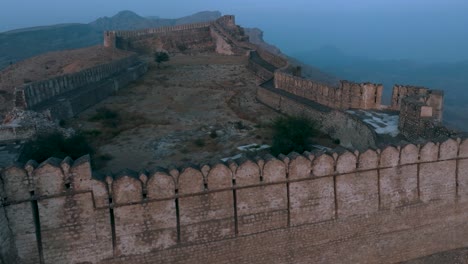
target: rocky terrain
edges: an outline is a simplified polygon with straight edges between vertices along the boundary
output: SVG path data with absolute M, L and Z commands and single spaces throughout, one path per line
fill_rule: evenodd
M 276 113 L 255 101 L 256 78 L 245 67 L 245 58 L 213 55 L 181 56 L 172 57 L 169 63 L 165 64 L 159 69 L 154 65 L 141 81 L 123 90 L 84 112 L 72 121 L 72 127 L 83 131 L 87 134 L 96 134 L 94 138 L 100 155 L 109 159 L 104 169 L 116 171 L 126 168 L 137 169 L 174 164 L 179 165 L 190 163 L 207 162 L 239 154 L 238 146 L 254 143 L 267 143 L 269 135 L 262 125 L 274 117 Z M 106 124 L 106 122 L 92 121 L 93 117 L 103 108 L 117 113 L 121 121 L 115 126 Z
M 71 127 L 93 136 L 98 152 L 97 156 L 106 161 L 101 170 L 118 171 L 125 168 L 138 169 L 172 165 L 203 164 L 220 161 L 220 159 L 241 155 L 246 156 L 254 156 L 260 153 L 240 150 L 239 147 L 251 144 L 257 144 L 257 148 L 265 144 L 271 144 L 271 132 L 270 123 L 278 114 L 267 107 L 257 102 L 255 98 L 257 79 L 246 67 L 247 57 L 241 57 L 203 54 L 195 56 L 177 55 L 159 68 L 153 65 L 143 79 L 84 112 L 71 121 Z M 117 119 L 95 121 L 95 117 L 104 110 L 118 114 Z M 334 147 L 330 140 L 317 137 L 316 141 L 323 145 Z

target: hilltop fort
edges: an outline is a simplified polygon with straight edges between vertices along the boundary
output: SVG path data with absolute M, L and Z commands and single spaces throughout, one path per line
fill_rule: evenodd
M 142 58 L 157 51 L 188 54 L 211 53 L 245 58 L 247 68 L 257 76 L 256 100 L 278 112 L 290 115 L 305 115 L 320 123 L 322 131 L 339 140 L 343 148 L 328 152 L 318 151 L 233 160 L 206 165 L 162 168 L 138 171 L 124 170 L 116 174 L 93 172 L 89 155 L 76 160 L 51 158 L 39 165 L 34 161 L 0 168 L 0 263 L 304 263 L 394 263 L 466 246 L 468 231 L 468 142 L 443 126 L 443 92 L 420 87 L 395 85 L 391 105 L 382 105 L 382 84 L 342 82 L 335 86 L 301 77 L 301 69 L 290 63 L 287 58 L 250 42 L 243 28 L 236 25 L 234 16 L 224 16 L 215 21 L 135 31 L 108 31 L 104 33 L 104 50 L 118 52 L 119 58 L 85 68 L 78 67 L 66 74 L 57 74 L 50 79 L 18 83 L 10 82 L 3 74 L 1 81 L 11 84 L 3 92 L 5 124 L 0 127 L 0 141 L 16 141 L 30 138 L 39 133 L 37 126 L 15 122 L 14 111 L 34 111 L 45 114 L 53 121 L 72 117 L 110 96 L 147 72 L 149 63 Z M 381 115 L 398 117 L 398 136 L 389 136 L 384 123 L 374 121 Z

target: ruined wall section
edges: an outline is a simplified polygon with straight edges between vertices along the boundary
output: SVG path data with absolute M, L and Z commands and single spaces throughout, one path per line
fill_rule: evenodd
M 315 101 L 306 99 L 284 91 L 280 89 L 264 87 L 257 87 L 257 99 L 266 105 L 282 113 L 298 116 L 306 116 L 320 124 L 321 131 L 329 135 L 333 138 L 339 139 L 342 146 L 363 150 L 369 148 L 376 147 L 377 136 L 373 128 L 368 125 L 355 116 L 342 111 L 337 110 L 315 103 Z
M 247 51 L 244 45 L 240 45 L 244 40 L 245 36 L 242 35 L 241 29 L 235 26 L 235 16 L 226 15 L 215 21 L 150 29 L 129 31 L 110 31 L 104 33 L 104 45 L 107 47 L 116 47 L 120 49 L 135 51 L 141 53 L 151 53 L 160 50 L 164 50 L 172 53 L 176 53 L 180 52 L 184 53 L 188 52 L 193 53 L 214 52 L 227 55 L 245 55 Z
M 396 85 L 395 85 L 393 89 L 392 96 L 392 101 L 391 108 L 395 110 L 400 110 L 402 104 L 402 100 L 407 97 L 412 97 L 414 96 L 424 98 L 425 103 L 429 106 L 433 108 L 433 117 L 439 121 L 442 121 L 443 115 L 443 105 L 444 95 L 443 91 L 439 90 L 431 90 L 427 88 L 423 87 L 397 85 Z
M 144 34 L 126 38 L 121 37 L 117 37 L 117 48 L 132 51 L 139 53 L 149 54 L 163 50 L 171 53 L 186 52 L 193 53 L 214 52 L 216 47 L 211 32 L 209 25 L 208 27 L 199 27 L 188 29 L 172 31 L 166 31 L 153 34 L 144 35 Z
M 280 71 L 275 71 L 275 88 L 281 89 L 296 95 L 335 109 L 379 109 L 381 106 L 381 101 L 383 86 L 369 83 L 364 83 L 360 84 L 347 81 L 341 81 L 339 87 L 333 87 L 302 78 Z
M 401 133 L 409 139 L 416 140 L 421 138 L 426 139 L 434 139 L 434 138 L 450 136 L 455 133 L 442 125 L 439 118 L 441 118 L 436 108 L 432 107 L 427 96 L 410 96 L 402 99 L 400 105 L 400 110 L 399 129 Z
M 184 263 L 188 260 L 198 262 L 200 257 L 210 262 L 217 262 L 231 255 L 242 263 L 237 250 L 247 239 L 256 245 L 256 252 L 247 259 L 256 262 L 282 262 L 288 252 L 296 252 L 295 247 L 308 244 L 317 250 L 303 254 L 288 255 L 294 263 L 326 257 L 332 244 L 358 260 L 365 257 L 376 262 L 402 260 L 462 246 L 464 242 L 450 233 L 451 242 L 435 240 L 421 253 L 418 244 L 407 245 L 405 232 L 392 232 L 399 230 L 401 217 L 414 211 L 416 215 L 408 215 L 408 219 L 416 219 L 435 212 L 431 208 L 442 203 L 447 205 L 444 210 L 449 210 L 454 203 L 460 206 L 468 201 L 468 140 L 450 139 L 440 143 L 429 142 L 423 145 L 410 145 L 358 152 L 325 153 L 317 152 L 276 157 L 268 156 L 255 160 L 246 160 L 197 168 L 173 169 L 166 171 L 140 172 L 124 171 L 113 177 L 95 177 L 91 175 L 90 161 L 85 157 L 76 161 L 51 159 L 40 165 L 30 162 L 24 167 L 9 167 L 1 173 L 4 204 L 19 257 L 18 263 L 39 263 L 40 258 L 46 263 L 125 263 L 137 261 L 148 263 L 157 259 L 174 263 Z M 348 243 L 368 244 L 391 234 L 391 248 L 400 249 L 401 242 L 409 250 L 391 256 L 379 254 L 356 254 Z M 426 229 L 437 230 L 447 221 L 457 222 L 461 215 L 451 212 L 453 218 L 433 218 L 421 228 L 411 228 L 422 240 L 427 234 Z M 273 247 L 277 257 L 266 255 L 269 245 L 261 242 L 269 239 L 287 242 L 293 248 Z M 207 243 L 216 250 L 205 251 L 201 256 L 196 248 Z M 314 230 L 324 229 L 329 230 L 321 235 Z M 287 236 L 297 231 L 304 236 Z M 362 216 L 369 220 L 353 222 Z M 468 229 L 461 229 L 458 233 L 465 234 Z M 333 259 L 345 256 L 338 253 Z M 419 220 L 410 225 L 419 225 Z M 6 252 L 1 251 L 5 260 Z
M 120 31 L 109 31 L 114 33 L 116 37 L 126 38 L 139 37 L 141 36 L 157 34 L 166 33 L 177 31 L 182 31 L 196 29 L 204 28 L 208 28 L 211 24 L 211 22 L 205 22 L 201 23 L 185 24 L 181 25 L 164 27 L 147 29 L 138 30 Z
M 39 104 L 52 98 L 87 85 L 96 83 L 123 72 L 132 66 L 138 64 L 138 57 L 134 55 L 110 63 L 101 65 L 81 71 L 77 73 L 64 75 L 59 77 L 38 82 L 27 84 L 16 89 L 17 99 L 16 107 L 20 107 L 23 102 L 25 103 L 24 108 L 32 109 Z

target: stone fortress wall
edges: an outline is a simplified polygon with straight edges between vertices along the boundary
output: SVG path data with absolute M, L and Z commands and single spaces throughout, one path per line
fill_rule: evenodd
M 339 87 L 333 87 L 299 77 L 280 71 L 276 71 L 274 76 L 275 88 L 282 89 L 288 92 L 311 100 L 326 106 L 336 109 L 340 109 L 344 110 L 349 109 L 380 109 L 383 86 L 369 83 L 364 83 L 360 84 L 346 81 L 341 81 Z
M 137 55 L 134 55 L 123 59 L 105 64 L 96 66 L 76 73 L 60 76 L 55 78 L 37 82 L 26 84 L 22 87 L 16 88 L 16 105 L 31 109 L 43 102 L 59 95 L 70 91 L 82 87 L 105 80 L 113 75 L 118 74 L 139 63 Z
M 39 166 L 32 161 L 25 165 L 6 168 L 1 173 L 1 191 L 0 226 L 1 260 L 5 263 L 263 263 L 350 263 L 393 263 L 437 252 L 466 246 L 468 201 L 468 140 L 450 139 L 439 143 L 429 142 L 423 145 L 407 145 L 360 152 L 290 154 L 276 158 L 269 156 L 260 159 L 202 166 L 146 172 L 123 171 L 116 175 L 101 176 L 92 174 L 89 160 L 85 157 L 75 161 L 50 159 Z
M 186 168 L 135 172 L 126 170 L 114 175 L 93 174 L 88 156 L 75 161 L 50 159 L 39 165 L 34 162 L 0 169 L 0 263 L 300 263 L 391 263 L 467 246 L 468 224 L 468 140 L 448 139 L 441 142 L 428 142 L 422 145 L 412 144 L 352 152 L 346 151 L 331 153 L 316 152 L 264 158 Z M 228 17 L 212 24 L 210 32 L 216 31 L 231 48 L 242 47 L 250 57 L 249 67 L 258 69 L 259 76 L 266 81 L 258 90 L 258 98 L 267 105 L 290 114 L 308 113 L 339 124 L 347 124 L 348 133 L 371 141 L 375 139 L 368 128 L 341 110 L 357 106 L 375 110 L 381 89 L 378 85 L 342 83 L 339 89 L 347 91 L 350 99 L 334 104 L 329 101 L 327 88 L 283 73 L 289 63 L 283 58 L 253 46 L 232 34 L 234 19 Z M 430 111 L 437 117 L 437 93 L 431 93 L 433 97 L 424 94 L 418 111 L 402 110 L 410 116 L 426 117 Z M 406 96 L 400 92 L 399 108 L 406 108 Z M 367 100 L 357 98 L 353 92 L 367 94 Z M 313 96 L 306 89 L 319 91 Z M 434 105 L 429 111 L 424 105 Z
M 391 106 L 382 105 L 382 98 L 383 86 L 379 84 L 363 83 L 355 83 L 342 80 L 337 88 L 293 75 L 287 67 L 272 70 L 261 64 L 257 63 L 250 68 L 267 83 L 272 80 L 274 89 L 259 88 L 257 97 L 262 102 L 280 111 L 290 114 L 295 111 L 286 110 L 279 107 L 277 101 L 283 101 L 279 98 L 290 98 L 299 97 L 311 102 L 301 104 L 306 105 L 312 102 L 337 110 L 359 109 L 364 110 L 394 110 L 399 111 L 400 118 L 399 123 L 400 132 L 410 140 L 416 140 L 420 138 L 433 139 L 450 135 L 456 133 L 443 126 L 442 121 L 444 92 L 439 90 L 431 90 L 427 88 L 410 86 L 394 85 Z M 266 93 L 270 93 L 269 97 L 275 97 L 275 104 L 270 104 L 268 99 L 264 99 Z M 373 145 L 366 145 L 356 144 L 352 147 L 360 148 L 373 147 Z M 282 94 L 279 90 L 286 92 Z
M 137 55 L 133 55 L 122 59 L 100 65 L 75 73 L 37 82 L 29 83 L 15 89 L 15 106 L 20 109 L 44 112 L 54 120 L 58 120 L 67 119 L 72 117 L 113 94 L 121 88 L 142 76 L 147 70 L 147 64 L 140 61 Z M 32 137 L 36 134 L 36 126 L 29 124 L 7 124 L 0 126 L 0 142 L 5 142 L 21 140 L 26 140 Z

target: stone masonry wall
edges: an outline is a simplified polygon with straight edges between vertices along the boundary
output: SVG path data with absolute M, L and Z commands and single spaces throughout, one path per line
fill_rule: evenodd
M 147 63 L 141 63 L 132 67 L 128 68 L 124 71 L 119 73 L 99 82 L 90 84 L 57 96 L 34 107 L 33 110 L 41 112 L 47 112 L 53 120 L 62 120 L 70 118 L 110 96 L 114 94 L 119 90 L 126 86 L 130 83 L 138 79 L 147 72 Z
M 4 189 L 2 181 L 0 181 L 0 201 L 2 201 L 0 205 L 0 264 L 16 263 L 17 259 L 17 252 L 13 235 L 7 215 L 5 207 L 3 205 L 3 200 L 5 195 Z
M 96 83 L 127 70 L 130 67 L 138 63 L 138 57 L 135 55 L 120 60 L 90 68 L 77 73 L 65 75 L 55 78 L 29 84 L 27 84 L 22 87 L 17 88 L 16 92 L 17 96 L 17 106 L 21 106 L 21 104 L 27 104 L 22 106 L 29 109 L 43 102 L 59 95 L 93 83 Z
M 468 140 L 450 139 L 440 143 L 429 142 L 423 145 L 409 145 L 359 152 L 291 154 L 277 158 L 270 156 L 255 160 L 247 160 L 201 167 L 137 173 L 126 170 L 113 177 L 98 177 L 91 174 L 90 161 L 85 157 L 75 161 L 50 159 L 40 165 L 30 162 L 24 167 L 10 167 L 3 170 L 1 176 L 5 197 L 3 204 L 14 238 L 17 251 L 0 250 L 4 259 L 12 254 L 19 258 L 18 263 L 58 263 L 334 263 L 392 263 L 465 246 L 468 233 Z M 0 228 L 1 241 L 5 241 L 5 231 Z
M 188 52 L 192 53 L 201 52 L 215 52 L 215 42 L 214 42 L 211 34 L 210 27 L 197 27 L 194 28 L 176 31 L 170 31 L 153 34 L 143 35 L 138 35 L 126 38 L 121 37 L 117 37 L 117 48 L 125 50 L 134 51 L 138 53 L 149 54 L 153 53 L 159 50 L 164 50 L 171 53 L 182 52 Z
M 383 86 L 369 83 L 358 84 L 342 80 L 339 87 L 332 87 L 309 80 L 294 76 L 290 74 L 280 71 L 275 71 L 275 88 L 282 89 L 290 93 L 309 99 L 326 106 L 336 109 L 379 109 L 381 106 L 381 101 Z
M 432 90 L 423 87 L 409 86 L 395 85 L 393 89 L 392 96 L 392 101 L 391 108 L 396 110 L 400 110 L 402 104 L 402 100 L 407 97 L 414 96 L 418 96 L 425 97 L 425 103 L 429 106 L 433 108 L 433 117 L 439 121 L 442 121 L 443 111 L 443 105 L 444 95 L 443 91 L 439 90 Z
M 427 96 L 409 96 L 402 99 L 400 105 L 400 109 L 399 130 L 404 136 L 411 140 L 417 140 L 421 138 L 428 139 L 434 139 L 440 137 L 447 137 L 454 133 L 442 125 L 439 118 L 441 117 L 435 108 L 428 104 Z
M 304 115 L 320 124 L 320 130 L 334 138 L 339 139 L 342 146 L 362 150 L 372 147 L 376 147 L 377 137 L 373 128 L 366 124 L 356 117 L 348 113 L 322 106 L 312 101 L 283 91 L 279 89 L 262 87 L 257 87 L 257 99 L 268 106 L 280 112 L 290 115 L 300 116 Z

